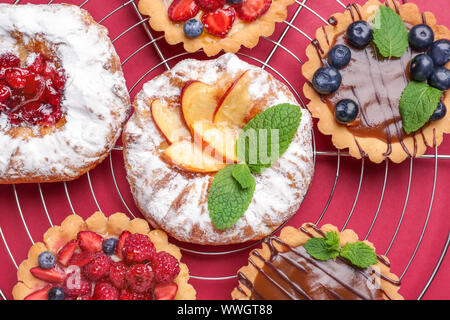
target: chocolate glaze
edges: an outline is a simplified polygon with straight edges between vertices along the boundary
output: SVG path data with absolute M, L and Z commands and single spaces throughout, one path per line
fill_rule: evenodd
M 360 107 L 360 112 L 356 119 L 346 127 L 356 136 L 377 138 L 387 143 L 387 148 L 384 155 L 389 156 L 392 151 L 392 143 L 399 142 L 406 154 L 410 157 L 414 157 L 417 152 L 417 142 L 414 136 L 414 153 L 410 152 L 403 141 L 408 135 L 403 131 L 401 116 L 398 107 L 402 92 L 409 81 L 408 66 L 412 58 L 419 53 L 410 49 L 400 58 L 394 58 L 388 59 L 380 56 L 374 44 L 371 44 L 364 49 L 356 49 L 347 43 L 345 32 L 330 40 L 324 27 L 325 39 L 332 46 L 339 44 L 347 45 L 352 53 L 352 59 L 348 66 L 340 70 L 343 79 L 341 86 L 337 92 L 329 95 L 322 95 L 321 98 L 333 113 L 336 104 L 343 99 L 353 99 Z M 347 8 L 354 22 L 363 18 L 358 4 L 348 4 Z M 323 56 L 324 52 L 318 41 L 314 39 L 313 43 L 323 64 L 326 64 L 326 60 Z M 394 8 L 398 14 L 400 10 L 398 4 L 394 1 Z M 335 18 L 331 17 L 329 22 L 334 26 L 337 22 Z M 408 30 L 413 26 L 405 24 Z M 422 20 L 426 23 L 425 15 Z M 391 3 L 386 2 L 386 7 Z
M 343 300 L 363 299 L 368 300 L 381 299 L 385 296 L 390 299 L 389 295 L 377 285 L 371 286 L 381 278 L 399 287 L 400 282 L 385 276 L 374 269 L 370 268 L 364 270 L 353 267 L 346 259 L 338 258 L 333 260 L 321 261 L 314 259 L 308 254 L 303 246 L 292 247 L 275 237 L 270 237 L 265 240 L 270 252 L 270 258 L 265 260 L 257 250 L 252 252 L 249 261 L 257 271 L 257 275 L 253 283 L 242 273 L 237 274 L 240 285 L 251 290 L 250 299 L 255 300 L 291 299 L 296 300 L 316 300 L 320 299 Z M 324 235 L 323 231 L 314 225 L 307 225 L 320 235 Z M 302 226 L 301 231 L 310 237 L 315 236 Z M 378 256 L 380 262 L 388 266 L 388 263 L 382 256 Z M 285 248 L 279 252 L 275 243 Z M 263 263 L 262 267 L 257 266 L 256 259 Z M 240 292 L 244 293 L 241 287 Z

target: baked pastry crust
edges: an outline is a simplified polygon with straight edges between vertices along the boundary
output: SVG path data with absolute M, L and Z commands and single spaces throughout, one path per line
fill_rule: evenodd
M 321 99 L 319 94 L 306 82 L 303 88 L 304 96 L 310 100 L 308 107 L 314 117 L 319 119 L 318 128 L 323 134 L 332 136 L 332 141 L 337 149 L 348 149 L 351 156 L 360 159 L 365 153 L 372 162 L 379 163 L 388 158 L 397 163 L 401 162 L 411 155 L 420 156 L 426 152 L 427 147 L 439 146 L 442 142 L 444 133 L 450 133 L 450 112 L 441 120 L 427 124 L 421 131 L 403 139 L 404 146 L 409 150 L 408 154 L 400 142 L 393 142 L 391 152 L 387 157 L 385 154 L 389 144 L 377 138 L 367 137 L 356 137 L 344 126 L 337 123 L 333 113 Z M 319 28 L 316 32 L 316 38 L 323 50 L 322 57 L 326 57 L 333 43 L 332 39 L 344 32 L 353 21 L 352 14 L 358 16 L 359 12 L 363 20 L 368 21 L 372 20 L 379 6 L 386 5 L 376 0 L 369 0 L 363 6 L 356 4 L 343 13 L 337 13 L 332 15 L 337 21 L 337 25 L 330 25 Z M 430 11 L 422 14 L 416 4 L 410 3 L 400 4 L 399 1 L 387 0 L 386 3 L 392 8 L 396 8 L 404 22 L 414 25 L 422 23 L 424 16 L 428 25 L 434 30 L 435 40 L 450 38 L 450 31 L 444 26 L 436 24 L 436 19 Z M 308 61 L 302 66 L 302 71 L 305 78 L 311 81 L 316 70 L 321 67 L 321 61 L 315 46 L 311 43 L 306 50 Z M 443 103 L 450 105 L 450 93 L 448 89 L 444 94 Z M 353 11 L 356 6 L 358 13 Z M 450 67 L 450 62 L 445 66 Z
M 212 174 L 184 172 L 162 160 L 160 146 L 167 141 L 157 127 L 151 113 L 151 105 L 154 100 L 168 101 L 179 105 L 181 91 L 186 83 L 191 80 L 197 80 L 219 88 L 221 97 L 234 79 L 249 69 L 253 80 L 249 87 L 253 93 L 251 117 L 276 104 L 285 103 L 297 104 L 296 99 L 287 87 L 262 69 L 246 63 L 233 54 L 229 53 L 214 60 L 205 61 L 191 60 L 184 60 L 173 68 L 145 84 L 142 91 L 138 94 L 134 103 L 135 112 L 124 129 L 123 140 L 125 164 L 128 179 L 136 205 L 153 227 L 163 229 L 176 239 L 192 243 L 218 245 L 244 242 L 264 238 L 296 213 L 310 185 L 314 171 L 312 144 L 312 123 L 310 113 L 302 108 L 302 119 L 297 133 L 287 151 L 269 168 L 259 175 L 255 175 L 256 187 L 252 202 L 247 210 L 234 226 L 226 230 L 215 230 L 209 215 L 207 200 L 209 186 L 213 178 Z
M 33 126 L 29 127 L 19 127 L 11 126 L 5 113 L 0 115 L 0 184 L 52 182 L 73 180 L 90 170 L 104 160 L 116 142 L 131 109 L 130 100 L 119 59 L 109 38 L 107 29 L 95 22 L 88 12 L 74 5 L 18 5 L 0 4 L 0 53 L 9 52 L 16 54 L 23 62 L 36 51 L 55 58 L 66 71 L 67 80 L 61 105 L 65 115 L 54 127 Z
M 324 233 L 332 231 L 339 233 L 341 246 L 358 241 L 358 236 L 353 230 L 349 229 L 339 232 L 338 228 L 330 224 L 325 224 L 319 229 L 314 225 L 310 223 L 304 223 L 301 228 L 297 229 L 291 226 L 286 227 L 282 229 L 279 238 L 284 243 L 294 248 L 304 245 L 310 238 L 308 233 L 316 237 L 322 237 L 318 230 Z M 384 256 L 379 256 L 379 262 L 371 268 L 376 269 L 383 276 L 379 277 L 376 273 L 372 276 L 378 279 L 375 279 L 383 292 L 384 299 L 399 300 L 403 300 L 403 298 L 398 292 L 400 287 L 391 283 L 400 280 L 396 275 L 390 272 L 389 259 Z M 260 259 L 251 259 L 252 252 L 249 259 L 253 262 L 239 269 L 237 273 L 242 273 L 247 279 L 253 283 L 258 273 L 255 265 L 259 268 L 263 268 L 264 262 Z M 235 300 L 248 300 L 251 296 L 251 290 L 240 282 L 238 287 L 232 290 L 231 296 Z M 261 249 L 254 249 L 266 260 L 270 259 L 271 255 L 271 251 L 267 243 L 264 242 Z M 289 250 L 277 242 L 270 240 L 275 247 L 277 251 L 284 252 Z M 375 249 L 374 245 L 370 242 L 364 239 L 364 243 Z M 391 282 L 385 279 L 393 280 Z
M 30 272 L 31 268 L 38 266 L 38 258 L 39 254 L 45 251 L 49 251 L 54 254 L 69 241 L 76 238 L 79 231 L 91 231 L 101 234 L 105 234 L 118 237 L 123 231 L 127 230 L 132 233 L 140 233 L 148 236 L 155 246 L 157 252 L 162 251 L 168 252 L 179 261 L 181 260 L 181 250 L 176 246 L 169 243 L 167 234 L 161 230 L 151 230 L 147 222 L 143 219 L 138 218 L 131 220 L 123 213 L 115 213 L 108 217 L 100 212 L 96 212 L 84 221 L 80 216 L 74 214 L 69 216 L 62 222 L 60 226 L 54 226 L 50 228 L 44 233 L 43 242 L 37 242 L 29 249 L 28 256 L 20 265 L 17 272 L 18 283 L 14 287 L 12 293 L 15 300 L 22 300 L 31 293 L 44 287 L 49 284 L 34 277 Z M 196 290 L 188 283 L 189 277 L 189 272 L 188 268 L 185 264 L 180 262 L 180 272 L 174 281 L 178 286 L 178 291 L 175 299 L 180 300 L 192 300 L 196 298 Z
M 170 0 L 139 0 L 139 9 L 142 14 L 150 16 L 149 24 L 154 30 L 164 32 L 167 42 L 172 45 L 182 42 L 186 51 L 190 52 L 194 52 L 202 49 L 209 56 L 215 56 L 222 50 L 225 52 L 237 52 L 243 46 L 250 48 L 255 47 L 258 43 L 260 37 L 267 37 L 273 34 L 275 27 L 275 23 L 284 21 L 287 16 L 287 7 L 295 2 L 294 0 L 273 0 L 270 9 L 263 15 L 251 23 L 247 23 L 237 19 L 228 35 L 224 39 L 205 33 L 197 39 L 191 39 L 185 36 L 182 23 L 176 23 L 170 20 L 166 12 L 172 1 Z

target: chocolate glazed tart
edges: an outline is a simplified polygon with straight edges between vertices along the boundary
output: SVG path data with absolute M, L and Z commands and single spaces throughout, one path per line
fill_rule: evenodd
M 357 49 L 348 44 L 345 38 L 345 32 L 351 23 L 358 20 L 372 21 L 379 6 L 384 5 L 391 7 L 401 16 L 408 31 L 415 25 L 424 23 L 430 26 L 435 34 L 435 40 L 450 38 L 450 31 L 444 26 L 436 25 L 436 20 L 433 14 L 429 12 L 421 13 L 415 4 L 388 0 L 384 4 L 376 0 L 370 0 L 363 6 L 353 4 L 349 5 L 344 13 L 337 13 L 330 17 L 328 26 L 323 26 L 317 30 L 316 37 L 308 47 L 306 52 L 309 61 L 304 64 L 302 71 L 307 80 L 303 88 L 305 96 L 312 101 L 307 105 L 314 117 L 319 118 L 318 127 L 321 132 L 327 135 L 332 135 L 332 142 L 339 149 L 349 148 L 350 154 L 357 159 L 367 155 L 374 162 L 379 163 L 388 158 L 395 162 L 401 162 L 407 158 L 423 155 L 428 147 L 438 146 L 443 141 L 443 133 L 450 133 L 450 113 L 438 121 L 427 124 L 417 132 L 407 135 L 402 128 L 402 122 L 398 106 L 403 90 L 410 81 L 409 72 L 409 61 L 419 53 L 409 48 L 401 58 L 383 58 L 372 43 L 364 49 Z M 313 89 L 311 82 L 315 71 L 328 63 L 326 58 L 329 50 L 336 44 L 345 44 L 351 49 L 352 59 L 349 65 L 340 70 L 342 77 L 342 83 L 338 91 L 329 95 L 320 95 Z M 334 117 L 334 108 L 338 101 L 348 98 L 356 101 L 361 108 L 356 120 L 347 126 L 338 123 Z M 450 94 L 448 89 L 444 94 L 443 101 L 445 105 L 450 105 Z
M 381 299 L 394 300 L 400 300 L 404 298 L 398 294 L 400 283 L 397 276 L 391 273 L 388 259 L 383 256 L 378 256 L 378 263 L 364 270 L 354 267 L 342 258 L 320 261 L 313 258 L 307 253 L 303 245 L 312 237 L 323 237 L 327 231 L 334 231 L 339 232 L 335 226 L 325 225 L 320 228 L 312 224 L 306 223 L 299 230 L 289 226 L 282 230 L 279 238 L 273 236 L 265 239 L 262 249 L 253 250 L 250 254 L 249 265 L 242 268 L 238 271 L 238 277 L 239 285 L 232 292 L 232 299 L 269 300 L 377 300 Z M 346 230 L 340 233 L 341 245 L 358 241 L 358 236 L 351 230 Z M 365 241 L 367 245 L 374 246 L 369 242 Z

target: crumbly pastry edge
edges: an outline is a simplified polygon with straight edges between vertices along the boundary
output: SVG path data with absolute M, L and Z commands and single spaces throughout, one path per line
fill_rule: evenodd
M 19 266 L 17 273 L 18 282 L 13 288 L 12 292 L 14 300 L 23 300 L 26 296 L 48 284 L 44 281 L 35 278 L 30 272 L 31 268 L 38 266 L 38 255 L 46 250 L 56 254 L 61 247 L 71 240 L 76 238 L 79 231 L 92 231 L 102 234 L 107 234 L 110 236 L 119 236 L 123 231 L 127 230 L 132 233 L 140 233 L 148 236 L 155 246 L 157 252 L 162 251 L 168 252 L 180 261 L 182 255 L 180 249 L 175 245 L 169 243 L 167 234 L 161 230 L 150 230 L 148 223 L 143 219 L 137 218 L 130 220 L 124 213 L 116 213 L 106 217 L 102 212 L 96 212 L 84 221 L 80 216 L 73 214 L 64 219 L 60 226 L 53 226 L 46 231 L 43 236 L 43 242 L 37 242 L 29 249 L 27 258 Z M 178 291 L 175 300 L 196 300 L 196 292 L 192 285 L 188 283 L 189 277 L 189 271 L 187 265 L 180 262 L 180 273 L 174 280 L 178 286 Z
M 295 2 L 294 0 L 273 0 L 270 9 L 262 16 L 250 23 L 244 23 L 244 28 L 223 39 L 207 34 L 208 43 L 203 42 L 202 37 L 195 39 L 190 39 L 185 36 L 182 23 L 175 23 L 170 20 L 167 13 L 167 8 L 162 0 L 140 0 L 138 5 L 141 13 L 150 16 L 149 24 L 155 31 L 163 31 L 165 34 L 165 38 L 169 44 L 174 45 L 182 42 L 186 51 L 191 52 L 195 52 L 201 49 L 209 56 L 215 56 L 222 50 L 226 52 L 235 52 L 239 51 L 242 45 L 248 48 L 254 48 L 258 43 L 260 37 L 267 37 L 273 34 L 276 22 L 281 22 L 285 20 L 287 16 L 287 7 Z
M 308 107 L 314 117 L 319 118 L 318 128 L 321 133 L 332 136 L 332 141 L 337 149 L 349 149 L 350 155 L 358 159 L 362 158 L 362 152 L 368 155 L 369 159 L 376 163 L 380 163 L 387 158 L 384 154 L 388 148 L 388 144 L 376 138 L 368 137 L 356 137 L 344 126 L 338 124 L 335 119 L 334 114 L 310 85 L 306 82 L 302 90 L 306 98 L 310 99 Z M 443 133 L 450 133 L 450 112 L 442 119 L 423 126 L 422 133 L 416 132 L 414 136 L 407 137 L 403 141 L 410 154 L 414 155 L 414 138 L 416 141 L 416 157 L 424 154 L 428 146 L 439 146 L 443 140 Z M 337 19 L 336 26 L 329 25 L 317 29 L 316 38 L 323 50 L 322 57 L 326 56 L 331 47 L 327 42 L 324 32 L 332 39 L 344 32 L 353 21 L 350 13 L 348 9 L 343 13 L 338 13 L 331 15 Z M 414 25 L 422 23 L 422 14 L 416 4 L 410 3 L 400 4 L 397 0 L 394 7 L 394 0 L 385 0 L 392 9 L 397 6 L 403 21 Z M 311 82 L 315 71 L 322 66 L 316 49 L 312 43 L 305 49 L 308 60 L 302 67 L 302 74 Z M 425 12 L 424 15 L 428 25 L 432 28 L 435 34 L 435 40 L 450 38 L 450 32 L 447 27 L 436 24 L 436 19 L 432 12 Z M 377 8 L 385 4 L 375 0 L 369 0 L 362 6 L 356 4 L 365 22 L 373 19 Z M 397 164 L 403 161 L 409 156 L 402 147 L 400 142 L 394 142 L 392 146 L 392 153 L 387 157 Z M 444 94 L 443 103 L 450 106 L 450 93 L 448 89 Z
M 311 238 L 300 229 L 302 228 L 315 237 L 323 237 L 312 227 L 313 223 L 304 223 L 301 228 L 297 229 L 291 226 L 286 227 L 281 230 L 279 238 L 285 243 L 292 247 L 296 247 L 304 245 Z M 337 232 L 340 237 L 340 245 L 343 246 L 347 243 L 353 243 L 358 241 L 358 236 L 352 229 L 347 229 L 341 232 L 336 226 L 330 224 L 326 224 L 319 228 L 324 233 L 332 231 Z M 394 300 L 403 300 L 404 298 L 398 293 L 399 287 L 380 277 L 378 277 L 381 289 L 389 295 Z M 241 289 L 234 288 L 231 294 L 232 299 L 237 300 L 248 300 L 251 296 L 251 290 L 240 283 L 237 286 Z M 253 283 L 258 273 L 257 269 L 250 262 L 248 265 L 241 268 L 237 271 L 243 273 Z M 390 267 L 380 262 L 372 267 L 379 269 L 380 273 L 390 279 L 397 281 L 400 280 L 396 275 L 390 272 Z M 266 261 L 271 255 L 269 247 L 266 243 L 263 243 L 262 248 L 256 249 Z M 259 258 L 252 261 L 259 267 L 263 267 L 263 263 Z M 273 244 L 278 250 L 283 250 L 283 246 L 274 241 Z M 363 242 L 371 247 L 375 250 L 374 244 L 364 239 Z M 385 255 L 380 257 L 387 262 L 390 261 Z M 385 294 L 384 299 L 389 299 Z
M 117 125 L 120 130 L 111 131 L 107 139 L 108 143 L 104 146 L 103 150 L 89 157 L 91 160 L 87 161 L 86 165 L 75 168 L 70 167 L 70 171 L 59 172 L 53 169 L 51 174 L 44 175 L 40 174 L 20 173 L 20 165 L 10 160 L 10 164 L 9 171 L 13 170 L 14 174 L 10 173 L 0 177 L 0 184 L 42 183 L 52 182 L 71 181 L 77 179 L 100 164 L 109 154 L 118 139 L 131 111 L 131 107 L 130 97 L 124 82 L 124 87 L 118 86 L 114 90 L 114 95 L 121 100 L 122 106 L 117 106 L 116 110 L 111 109 L 111 113 L 114 114 L 114 120 L 121 123 Z M 123 73 L 119 57 L 116 52 L 114 47 L 109 38 L 107 28 L 97 23 L 86 9 L 81 9 L 77 6 L 69 4 L 58 4 L 52 6 L 71 7 L 79 9 L 80 18 L 88 26 L 94 26 L 99 29 L 101 40 L 108 44 L 111 56 L 107 62 L 110 66 L 110 72 L 113 74 L 118 73 L 123 78 Z M 31 128 L 15 128 L 9 133 L 13 139 L 22 139 L 26 140 L 35 137 Z M 48 134 L 56 133 L 61 129 L 57 128 L 44 128 L 39 131 L 42 137 Z M 121 116 L 119 109 L 125 106 L 129 109 Z

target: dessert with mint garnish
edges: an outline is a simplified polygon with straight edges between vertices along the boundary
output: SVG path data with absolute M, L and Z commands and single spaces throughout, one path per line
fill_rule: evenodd
M 376 0 L 369 0 L 364 5 L 350 4 L 344 13 L 334 14 L 329 20 L 329 25 L 319 28 L 316 33 L 316 38 L 307 49 L 308 62 L 304 64 L 302 71 L 307 80 L 304 86 L 305 96 L 311 100 L 308 107 L 314 117 L 319 118 L 318 127 L 321 132 L 332 136 L 333 143 L 339 149 L 349 149 L 350 154 L 357 159 L 366 156 L 372 161 L 378 163 L 388 158 L 394 162 L 401 162 L 407 158 L 423 155 L 428 147 L 438 146 L 443 141 L 443 134 L 450 132 L 450 117 L 447 113 L 447 108 L 450 103 L 450 31 L 445 26 L 437 25 L 434 15 L 429 12 L 421 13 L 415 4 L 390 0 L 383 2 Z
M 15 300 L 181 300 L 189 300 L 197 298 L 193 287 L 188 283 L 189 273 L 187 266 L 180 262 L 181 253 L 179 248 L 169 243 L 167 235 L 161 230 L 150 230 L 148 223 L 142 219 L 129 219 L 125 214 L 117 213 L 107 217 L 101 212 L 96 212 L 85 220 L 74 214 L 69 216 L 58 226 L 54 226 L 46 231 L 43 237 L 43 242 L 35 242 L 29 251 L 27 259 L 20 264 L 17 272 L 18 282 L 14 287 L 12 293 Z
M 302 109 L 288 87 L 260 68 L 247 63 L 230 53 L 213 60 L 203 61 L 190 59 L 179 62 L 175 67 L 145 84 L 135 101 L 135 111 L 124 131 L 124 154 L 128 180 L 137 206 L 152 225 L 163 229 L 178 240 L 194 243 L 215 245 L 237 243 L 260 239 L 270 234 L 283 223 L 297 212 L 311 182 L 313 173 L 312 130 L 311 116 L 306 109 Z
M 249 264 L 238 270 L 238 285 L 231 293 L 233 299 L 256 300 L 401 300 L 404 298 L 398 293 L 401 283 L 396 275 L 391 273 L 389 260 L 384 256 L 377 255 L 373 244 L 367 241 L 358 241 L 358 235 L 352 230 L 338 231 L 337 227 L 327 224 L 320 228 L 310 223 L 304 223 L 301 228 L 286 227 L 282 229 L 279 237 L 272 236 L 265 239 L 261 249 L 254 250 L 250 253 Z

